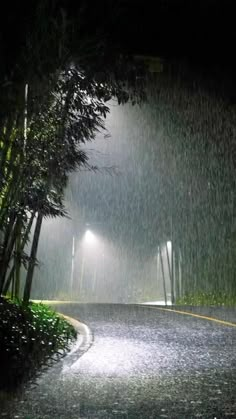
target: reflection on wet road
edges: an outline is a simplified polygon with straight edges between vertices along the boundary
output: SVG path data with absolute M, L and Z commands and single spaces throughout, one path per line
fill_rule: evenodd
M 69 367 L 64 360 L 38 378 L 38 386 L 29 386 L 11 406 L 11 412 L 3 411 L 0 416 L 31 419 L 108 418 L 205 418 L 236 418 L 236 329 L 203 320 L 174 313 L 151 309 L 147 307 L 112 305 L 73 305 L 60 306 L 61 311 L 88 324 L 94 335 L 93 346 Z

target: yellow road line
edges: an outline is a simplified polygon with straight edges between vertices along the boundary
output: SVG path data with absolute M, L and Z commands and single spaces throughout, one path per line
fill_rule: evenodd
M 193 313 L 185 311 L 172 309 L 163 308 L 151 306 L 145 306 L 151 308 L 158 310 L 172 312 L 176 313 L 190 316 L 206 320 L 214 322 L 227 326 L 236 327 L 236 323 L 226 321 L 217 319 L 218 318 L 210 317 Z

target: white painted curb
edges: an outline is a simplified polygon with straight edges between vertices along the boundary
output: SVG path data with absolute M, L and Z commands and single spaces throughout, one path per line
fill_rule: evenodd
M 63 360 L 63 363 L 65 368 L 69 368 L 90 348 L 93 342 L 93 336 L 91 331 L 88 326 L 71 317 L 65 315 L 61 313 L 57 313 L 66 320 L 73 326 L 77 333 L 77 338 L 70 351 L 65 357 Z

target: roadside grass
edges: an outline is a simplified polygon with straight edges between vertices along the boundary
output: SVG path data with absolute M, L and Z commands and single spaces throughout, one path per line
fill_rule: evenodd
M 190 294 L 186 294 L 186 295 L 182 297 L 177 299 L 176 304 L 179 305 L 206 306 L 213 306 L 236 307 L 236 294 L 229 295 L 225 293 L 211 293 L 197 292 L 199 293 Z
M 20 301 L 12 301 L 0 297 L 0 389 L 5 391 L 15 389 L 24 382 L 36 376 L 39 371 L 53 364 L 56 360 L 65 355 L 76 336 L 76 332 L 70 324 L 51 309 L 44 304 L 36 303 L 31 303 L 25 308 Z

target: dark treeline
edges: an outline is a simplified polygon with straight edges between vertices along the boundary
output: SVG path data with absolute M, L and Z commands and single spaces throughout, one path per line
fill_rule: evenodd
M 63 203 L 63 193 L 69 173 L 77 168 L 85 166 L 92 171 L 86 155 L 79 145 L 95 138 L 96 132 L 104 130 L 104 120 L 109 110 L 106 103 L 111 97 L 117 98 L 119 104 L 129 100 L 136 101 L 142 99 L 142 93 L 136 82 L 136 67 L 122 52 L 118 46 L 112 45 L 105 23 L 115 18 L 114 10 L 109 7 L 105 19 L 98 20 L 96 26 L 93 25 L 96 11 L 100 13 L 100 9 L 88 7 L 86 2 L 48 1 L 42 0 L 38 2 L 24 2 L 13 10 L 7 10 L 0 32 L 0 58 L 1 62 L 0 79 L 0 243 L 0 293 L 5 293 L 10 289 L 13 296 L 19 297 L 21 286 L 21 266 L 27 271 L 24 289 L 24 302 L 29 300 L 42 222 L 44 217 L 53 217 L 67 215 Z M 25 250 L 33 226 L 32 248 L 28 254 Z
M 235 181 L 236 167 L 236 158 L 235 128 L 236 118 L 235 81 L 230 68 L 222 68 L 221 64 L 210 67 L 194 66 L 172 62 L 167 68 L 168 75 L 159 76 L 153 83 L 152 99 L 155 104 L 152 110 L 153 117 L 163 121 L 163 145 L 166 151 L 163 155 L 162 176 L 164 194 L 161 198 L 163 205 L 163 222 L 159 227 L 161 236 L 162 226 L 167 234 L 172 237 L 175 254 L 176 290 L 177 297 L 188 294 L 211 293 L 220 296 L 224 295 L 229 299 L 235 298 L 236 290 L 236 206 L 236 185 Z M 181 284 L 179 288 L 180 277 L 179 264 L 181 262 Z
M 102 165 L 104 152 L 109 154 L 105 156 L 117 165 L 119 176 L 96 175 L 92 173 L 74 174 L 67 190 L 69 213 L 73 214 L 71 227 L 58 224 L 58 242 L 60 227 L 63 232 L 63 240 L 54 252 L 52 247 L 54 242 L 44 231 L 42 255 L 46 262 L 42 269 L 45 287 L 35 285 L 35 295 L 39 296 L 48 288 L 50 295 L 67 295 L 71 257 L 72 236 L 76 235 L 77 247 L 77 258 L 75 264 L 74 291 L 80 299 L 80 281 L 83 257 L 80 242 L 86 229 L 86 223 L 90 221 L 92 230 L 109 243 L 107 251 L 114 245 L 114 253 L 107 262 L 106 276 L 100 275 L 96 296 L 88 286 L 93 283 L 95 269 L 83 274 L 86 278 L 86 297 L 91 300 L 96 297 L 101 301 L 105 299 L 128 298 L 136 301 L 153 300 L 162 294 L 162 280 L 157 278 L 156 260 L 158 246 L 165 252 L 164 244 L 171 239 L 173 243 L 175 270 L 175 297 L 203 294 L 214 295 L 218 302 L 235 299 L 235 194 L 235 107 L 228 86 L 224 88 L 224 80 L 219 72 L 209 83 L 203 68 L 194 70 L 184 63 L 164 62 L 163 72 L 153 75 L 148 90 L 148 101 L 140 107 L 125 106 L 120 109 L 112 109 L 109 127 L 111 136 L 106 147 L 98 136 L 94 151 Z M 60 255 L 61 264 L 56 266 L 47 257 L 47 249 L 55 259 Z M 169 289 L 169 276 L 166 280 Z
M 165 72 L 154 79 L 149 111 L 152 117 L 153 131 L 158 129 L 158 122 L 162 119 L 163 143 L 168 149 L 163 151 L 163 158 L 157 168 L 161 173 L 160 203 L 162 210 L 157 214 L 155 227 L 160 241 L 172 236 L 177 260 L 182 259 L 182 293 L 189 293 L 196 290 L 213 291 L 218 288 L 227 293 L 235 293 L 235 91 L 234 74 L 230 50 L 233 40 L 234 31 L 230 18 L 226 33 L 218 35 L 207 26 L 214 2 L 201 2 L 197 13 L 204 23 L 198 32 L 199 24 L 194 29 L 193 14 L 181 14 L 187 3 L 182 1 L 169 12 L 169 2 L 160 2 L 159 15 L 153 15 L 148 25 L 137 19 L 137 12 L 143 10 L 143 2 L 138 2 L 135 11 L 122 0 L 115 2 L 103 1 L 96 7 L 85 1 L 42 0 L 38 2 L 22 2 L 12 10 L 10 3 L 2 17 L 0 32 L 0 283 L 0 294 L 11 290 L 12 295 L 19 296 L 22 290 L 21 277 L 22 265 L 27 272 L 24 293 L 25 302 L 29 299 L 43 217 L 66 216 L 63 199 L 69 173 L 81 166 L 93 171 L 81 146 L 86 142 L 95 138 L 97 131 L 104 131 L 104 120 L 109 110 L 107 103 L 111 97 L 116 97 L 119 103 L 136 102 L 143 98 L 141 80 L 137 75 L 137 65 L 123 51 L 155 54 L 160 53 L 168 58 Z M 217 5 L 214 9 L 214 27 L 231 17 L 230 7 Z M 175 57 L 174 48 L 178 57 L 185 58 L 185 66 L 180 65 L 178 59 L 169 64 L 171 57 Z M 188 32 L 192 45 L 188 53 L 185 41 Z M 143 17 L 150 17 L 151 7 L 146 7 Z M 33 238 L 30 251 L 26 252 L 30 234 Z M 146 45 L 144 33 L 151 35 Z

